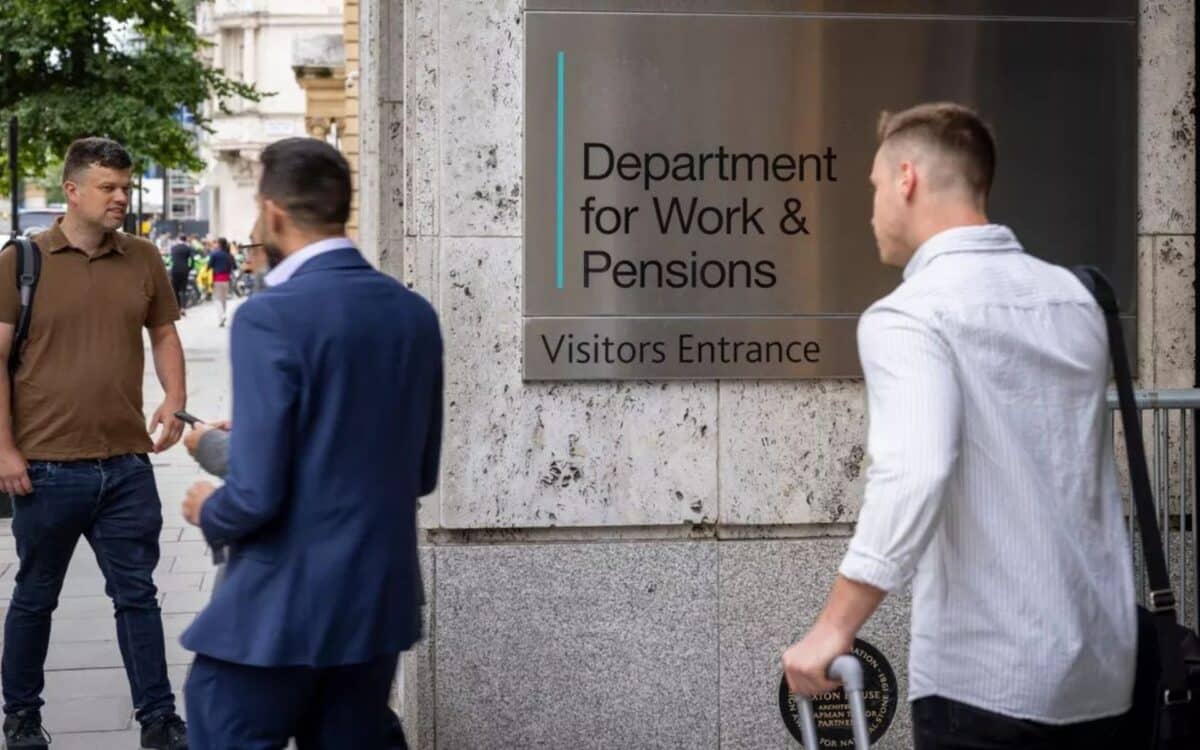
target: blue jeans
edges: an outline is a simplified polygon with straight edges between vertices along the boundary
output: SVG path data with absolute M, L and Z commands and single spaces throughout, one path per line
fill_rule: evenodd
M 20 563 L 14 592 L 5 623 L 2 674 L 5 713 L 41 707 L 52 614 L 56 608 L 67 569 L 80 536 L 87 538 L 106 581 L 105 592 L 114 602 L 117 635 L 138 721 L 144 724 L 175 710 L 174 698 L 168 678 L 161 615 L 152 574 L 159 560 L 159 538 L 162 525 L 161 505 L 150 463 L 145 455 L 125 455 L 107 459 L 65 462 L 30 461 L 29 473 L 34 493 L 14 499 L 13 531 Z

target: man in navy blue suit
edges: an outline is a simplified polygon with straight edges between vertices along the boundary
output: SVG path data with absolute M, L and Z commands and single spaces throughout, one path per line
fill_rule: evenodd
M 416 498 L 434 490 L 438 469 L 442 413 L 442 346 L 436 315 L 427 301 L 372 268 L 344 235 L 351 197 L 350 167 L 338 152 L 320 140 L 295 138 L 277 142 L 263 151 L 259 192 L 261 229 L 268 253 L 277 264 L 266 278 L 268 288 L 242 305 L 232 325 L 233 415 L 228 475 L 221 489 L 201 482 L 190 488 L 183 512 L 215 548 L 229 549 L 225 579 L 181 641 L 197 654 L 185 687 L 191 748 L 282 748 L 293 736 L 300 747 L 380 749 L 388 744 L 387 699 L 399 654 L 420 639 L 422 592 L 416 545 Z

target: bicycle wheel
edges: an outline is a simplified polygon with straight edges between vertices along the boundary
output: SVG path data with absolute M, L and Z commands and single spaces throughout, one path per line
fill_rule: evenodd
M 236 294 L 240 297 L 250 297 L 254 292 L 254 288 L 255 280 L 253 275 L 243 273 L 238 277 L 235 288 Z

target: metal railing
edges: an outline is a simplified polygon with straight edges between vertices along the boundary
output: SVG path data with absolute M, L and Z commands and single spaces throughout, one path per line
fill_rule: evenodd
M 1197 520 L 1197 414 L 1200 409 L 1200 389 L 1139 391 L 1135 395 L 1142 422 L 1143 434 L 1158 524 L 1162 535 L 1166 560 L 1179 606 L 1179 620 L 1194 629 L 1200 621 L 1200 568 L 1197 557 L 1200 542 Z M 1144 603 L 1148 590 L 1147 579 L 1135 513 L 1129 512 L 1131 500 L 1127 480 L 1122 479 L 1122 491 L 1126 505 L 1139 601 Z M 1116 391 L 1109 393 L 1108 402 L 1114 424 L 1116 460 L 1122 476 L 1127 476 L 1125 450 L 1121 433 Z

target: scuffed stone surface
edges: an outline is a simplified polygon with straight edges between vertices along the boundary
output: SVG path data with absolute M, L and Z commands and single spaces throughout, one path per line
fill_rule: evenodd
M 435 650 L 437 747 L 449 750 L 508 748 L 710 748 L 718 746 L 717 544 L 713 543 L 470 546 L 437 548 L 437 645 Z
M 860 381 L 725 382 L 720 384 L 720 440 L 721 522 L 729 524 L 785 524 L 845 522 L 854 520 L 861 504 L 866 468 L 866 437 L 865 390 Z
M 1155 378 L 1154 341 L 1155 335 L 1155 308 L 1154 299 L 1155 272 L 1154 237 L 1139 237 L 1137 246 L 1138 262 L 1137 346 L 1136 350 L 1137 362 L 1132 363 L 1135 389 L 1153 386 Z
M 1157 388 L 1191 388 L 1194 384 L 1194 263 L 1195 247 L 1193 237 L 1160 237 L 1155 239 L 1154 317 L 1156 384 Z
M 710 522 L 717 518 L 717 476 L 716 385 L 711 383 L 521 383 L 520 242 L 508 239 L 442 239 L 440 312 L 446 339 L 446 438 L 443 451 L 442 522 L 448 528 L 644 525 Z
M 381 6 L 380 19 L 386 32 L 380 43 L 380 59 L 384 66 L 381 75 L 380 95 L 383 102 L 402 102 L 405 98 L 403 69 L 404 61 L 406 7 L 410 0 L 373 0 Z
M 814 539 L 799 541 L 724 542 L 719 545 L 720 563 L 721 705 L 720 709 L 721 750 L 768 750 L 800 747 L 789 735 L 778 712 L 777 693 L 782 670 L 780 658 L 783 650 L 804 635 L 822 609 L 849 540 L 845 539 Z M 881 651 L 896 673 L 899 685 L 899 704 L 892 727 L 875 747 L 885 750 L 911 748 L 911 722 L 907 702 L 907 664 L 909 641 L 910 595 L 907 591 L 888 597 L 859 635 Z
M 408 255 L 411 250 L 408 239 L 402 238 L 398 240 L 391 240 L 385 239 L 381 241 L 377 261 L 378 270 L 408 285 L 405 273 Z
M 381 187 L 383 146 L 380 136 L 385 99 L 380 85 L 389 79 L 390 71 L 384 68 L 384 38 L 392 31 L 387 22 L 386 6 L 396 0 L 360 0 L 360 28 L 361 68 L 356 84 L 360 103 L 359 120 L 359 165 L 358 188 L 359 224 L 359 247 L 367 258 L 378 263 L 381 245 L 382 218 L 379 209 L 379 198 Z
M 404 253 L 403 261 L 393 274 L 404 282 L 406 286 L 427 299 L 436 309 L 439 304 L 439 295 L 440 291 L 438 278 L 440 241 L 435 237 L 407 238 L 403 240 Z
M 434 236 L 438 231 L 437 211 L 439 188 L 439 77 L 438 34 L 439 4 L 434 0 L 408 0 L 404 70 L 406 91 L 405 108 L 405 230 L 410 236 Z
M 1195 231 L 1195 119 L 1193 98 L 1195 69 L 1194 24 L 1194 0 L 1141 0 L 1140 24 L 1139 109 L 1139 233 L 1144 234 L 1183 234 Z
M 389 257 L 392 261 L 382 270 L 402 280 L 406 286 L 422 296 L 437 308 L 439 304 L 438 269 L 440 241 L 436 238 L 404 238 L 402 242 L 404 249 L 402 258 Z M 438 528 L 441 523 L 441 497 L 442 489 L 440 481 L 438 487 L 431 494 L 420 499 L 418 517 L 419 528 L 426 529 Z M 400 268 L 396 267 L 395 260 L 401 260 Z
M 522 233 L 522 55 L 524 30 L 520 0 L 496 0 L 492 2 L 444 2 L 441 7 L 441 120 L 439 125 L 442 136 L 441 227 L 445 236 L 490 236 L 519 237 Z
M 382 124 L 383 148 L 380 204 L 381 216 L 381 241 L 401 246 L 405 235 L 406 213 L 404 183 L 404 161 L 405 157 L 404 130 L 404 105 L 400 103 L 388 103 L 383 106 L 385 120 Z

